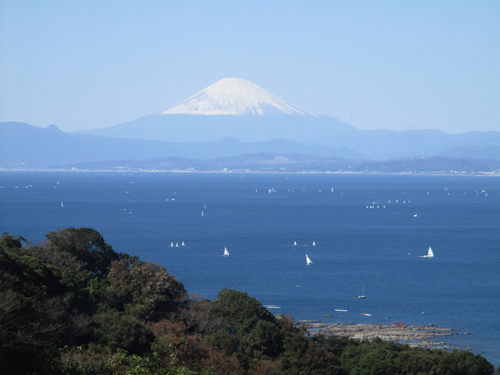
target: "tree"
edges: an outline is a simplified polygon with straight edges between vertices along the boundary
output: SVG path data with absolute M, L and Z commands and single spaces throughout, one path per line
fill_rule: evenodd
M 0 248 L 5 250 L 6 251 L 22 248 L 22 242 L 26 241 L 23 237 L 19 236 L 14 237 L 14 236 L 8 234 L 8 233 L 4 232 L 2 236 L 0 238 Z
M 12 252 L 5 251 L 2 247 L 0 251 L 0 366 L 3 374 L 10 374 L 25 373 L 37 370 L 43 371 L 57 355 L 54 346 L 66 337 L 67 333 L 70 329 L 70 320 L 66 313 L 66 308 L 69 295 L 60 283 L 60 276 L 55 268 L 45 265 L 36 258 L 31 256 L 20 256 Z
M 219 292 L 217 300 L 215 302 L 215 311 L 219 313 L 226 321 L 227 327 L 230 331 L 241 334 L 246 333 L 250 333 L 256 326 L 258 322 L 262 320 L 275 324 L 277 319 L 266 309 L 262 305 L 259 301 L 253 297 L 251 297 L 246 293 L 224 288 Z
M 105 278 L 112 261 L 120 259 L 120 255 L 114 251 L 110 245 L 105 242 L 101 234 L 95 230 L 90 228 L 69 228 L 50 233 L 46 235 L 49 245 L 60 251 L 68 252 L 84 263 L 84 267 L 89 270 L 99 279 Z
M 340 374 L 341 370 L 336 364 L 333 354 L 322 348 L 312 340 L 306 337 L 301 348 L 288 346 L 286 351 L 280 358 L 281 370 L 283 375 L 323 375 Z
M 154 341 L 154 336 L 153 332 L 149 326 L 135 317 L 121 313 L 117 311 L 109 311 L 99 313 L 93 316 L 92 320 L 93 324 L 93 336 L 96 342 L 108 347 L 115 352 L 119 348 L 127 351 L 132 354 L 143 354 L 148 350 L 150 343 Z
M 137 262 L 132 265 L 125 259 L 112 262 L 108 278 L 110 284 L 105 293 L 105 302 L 112 308 L 131 314 L 137 318 L 149 321 L 158 321 L 170 317 L 171 314 L 176 312 L 185 299 L 187 294 L 182 283 L 169 274 L 165 268 L 151 262 Z

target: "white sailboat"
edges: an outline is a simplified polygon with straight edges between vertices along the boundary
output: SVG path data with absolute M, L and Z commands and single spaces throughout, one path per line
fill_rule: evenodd
M 294 242 L 294 246 L 297 246 L 297 244 L 295 240 Z
M 434 257 L 434 255 L 431 247 L 429 247 L 428 252 L 426 257 Z
M 313 241 L 312 246 L 316 246 L 315 241 Z
M 174 247 L 174 245 L 172 241 L 170 247 Z
M 65 207 L 64 203 L 62 201 L 61 203 L 61 207 Z
M 309 265 L 313 263 L 310 259 L 306 253 L 306 259 L 307 265 Z
M 203 208 L 206 209 L 206 206 L 205 203 Z
M 182 240 L 181 246 L 185 246 L 184 240 L 183 242 Z
M 358 298 L 361 299 L 366 298 L 365 292 L 364 289 L 364 284 L 362 290 L 363 290 L 362 295 L 359 295 Z
M 176 241 L 175 247 L 179 247 L 178 243 Z
M 204 216 L 204 212 L 202 210 L 201 215 L 202 216 Z
M 225 247 L 223 256 L 227 257 L 228 256 L 230 255 L 226 247 Z

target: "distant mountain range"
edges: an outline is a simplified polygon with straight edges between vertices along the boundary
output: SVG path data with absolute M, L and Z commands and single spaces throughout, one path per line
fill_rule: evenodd
M 3 122 L 0 126 L 0 168 L 46 168 L 51 166 L 107 160 L 144 160 L 161 157 L 179 157 L 201 159 L 206 159 L 261 152 L 274 153 L 296 153 L 314 156 L 331 157 L 338 157 L 350 159 L 367 159 L 363 155 L 345 148 L 332 148 L 324 146 L 306 146 L 292 141 L 280 140 L 272 140 L 264 142 L 241 142 L 233 138 L 226 138 L 219 141 L 209 142 L 181 142 L 177 143 L 145 140 L 126 139 L 67 133 L 62 131 L 54 125 L 44 128 L 36 127 L 25 123 Z
M 244 142 L 260 142 L 275 139 L 284 139 L 311 146 L 316 145 L 331 147 L 344 147 L 373 159 L 380 160 L 397 157 L 410 157 L 433 156 L 452 148 L 466 148 L 489 144 L 500 146 L 500 132 L 479 132 L 475 131 L 459 134 L 450 134 L 437 130 L 412 130 L 404 131 L 374 130 L 359 130 L 329 116 L 307 117 L 271 115 L 265 117 L 247 116 L 206 116 L 153 114 L 130 122 L 111 127 L 91 130 L 77 133 L 121 138 L 159 140 L 172 142 L 203 141 L 217 141 L 227 137 L 232 137 Z
M 63 132 L 54 125 L 42 129 L 25 123 L 9 122 L 0 123 L 0 168 L 9 169 L 58 168 L 89 168 L 92 164 L 96 169 L 117 168 L 176 170 L 180 169 L 203 170 L 223 170 L 227 168 L 236 170 L 339 171 L 376 171 L 381 172 L 438 171 L 490 172 L 499 169 L 496 162 L 500 157 L 500 132 L 470 132 L 459 134 L 449 134 L 436 130 L 418 130 L 400 131 L 378 130 L 362 131 L 329 116 L 318 116 L 286 102 L 247 80 L 231 78 L 219 81 L 166 111 L 110 127 L 70 133 Z
M 361 154 L 346 148 L 333 148 L 325 146 L 307 146 L 292 141 L 274 140 L 263 142 L 241 142 L 233 138 L 227 138 L 214 142 L 182 142 L 176 143 L 156 141 L 116 138 L 66 133 L 52 125 L 46 128 L 40 128 L 24 123 L 5 122 L 0 124 L 0 168 L 9 169 L 33 169 L 37 168 L 115 170 L 125 169 L 136 170 L 223 170 L 227 167 L 231 170 L 278 171 L 362 171 L 395 173 L 411 171 L 418 172 L 448 171 L 489 172 L 500 169 L 500 146 L 494 145 L 452 148 L 435 157 L 376 161 L 370 160 Z

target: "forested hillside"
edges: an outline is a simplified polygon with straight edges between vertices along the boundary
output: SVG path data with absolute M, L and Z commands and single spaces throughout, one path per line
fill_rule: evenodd
M 188 294 L 183 285 L 163 267 L 114 250 L 97 231 L 89 228 L 68 228 L 47 234 L 45 243 L 34 245 L 20 237 L 4 233 L 0 240 L 0 370 L 3 375 L 18 374 L 203 374 L 207 375 L 254 374 L 493 374 L 494 368 L 481 356 L 465 351 L 447 351 L 424 349 L 412 349 L 405 345 L 378 340 L 355 340 L 343 337 L 309 336 L 303 327 L 296 326 L 291 316 L 274 316 L 255 299 L 242 292 L 226 289 L 221 290 L 216 300 L 212 301 Z

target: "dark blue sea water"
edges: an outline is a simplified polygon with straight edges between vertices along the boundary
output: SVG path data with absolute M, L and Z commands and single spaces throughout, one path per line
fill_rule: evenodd
M 307 319 L 344 323 L 391 323 L 395 321 L 455 328 L 472 334 L 438 338 L 454 346 L 470 347 L 496 365 L 500 364 L 500 183 L 499 177 L 382 175 L 270 174 L 113 173 L 0 172 L 0 230 L 24 237 L 34 243 L 41 241 L 48 232 L 67 227 L 92 227 L 99 231 L 113 248 L 160 264 L 182 281 L 188 291 L 213 299 L 225 287 L 247 292 L 263 303 L 282 307 L 271 312 L 292 314 L 296 320 Z M 434 250 L 435 258 L 423 258 L 429 246 Z M 184 240 L 186 247 L 170 248 L 171 242 L 181 244 Z M 229 257 L 222 257 L 224 246 L 231 252 Z M 363 287 L 368 298 L 358 299 Z M 314 263 L 306 266 L 306 253 Z M 343 308 L 348 312 L 334 312 Z

